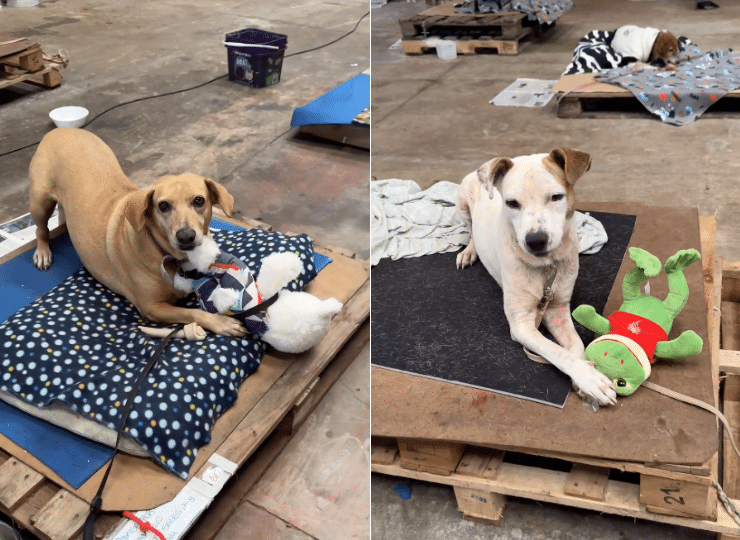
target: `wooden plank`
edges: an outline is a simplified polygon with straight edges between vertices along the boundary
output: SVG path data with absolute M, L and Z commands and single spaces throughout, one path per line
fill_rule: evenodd
M 714 487 L 700 484 L 645 475 L 641 475 L 639 501 L 653 512 L 671 515 L 717 521 L 717 495 Z
M 25 38 L 13 38 L 6 35 L 0 35 L 0 59 L 13 55 L 38 45 L 38 43 Z
M 89 504 L 68 492 L 61 489 L 32 519 L 36 533 L 44 540 L 69 540 L 81 531 L 89 512 Z
M 370 129 L 364 125 L 347 124 L 341 125 L 329 124 L 327 125 L 317 125 L 301 126 L 300 132 L 331 141 L 368 150 L 370 147 Z
M 609 476 L 609 469 L 574 463 L 568 476 L 564 491 L 568 495 L 593 500 L 603 501 Z
M 371 463 L 386 464 L 392 464 L 395 460 L 399 450 L 395 444 L 389 444 L 373 443 L 371 447 Z
M 499 469 L 502 463 L 504 458 L 505 452 L 500 450 L 495 450 L 490 459 L 483 477 L 487 479 L 494 479 L 497 477 Z
M 43 54 L 41 46 L 37 45 L 16 54 L 0 58 L 0 64 L 6 65 L 24 70 L 30 72 L 38 71 L 44 68 Z
M 468 447 L 465 451 L 455 471 L 459 474 L 470 476 L 484 477 L 494 452 L 493 450 L 477 447 Z
M 643 107 L 635 96 L 622 93 L 577 93 L 573 92 L 559 98 L 557 102 L 557 114 L 559 118 L 577 118 L 596 119 L 622 117 L 639 118 L 659 118 Z M 704 113 L 713 117 L 732 118 L 740 118 L 740 96 L 728 93 L 711 108 Z
M 733 351 L 740 351 L 740 303 L 725 301 L 721 301 L 721 325 L 722 349 Z
M 453 486 L 459 510 L 463 513 L 466 518 L 472 518 L 476 521 L 481 521 L 499 526 L 503 518 L 503 513 L 507 498 L 503 495 L 467 488 L 457 486 Z
M 325 249 L 334 253 L 347 257 L 351 259 L 356 259 L 356 253 L 351 250 L 338 247 L 328 243 Z
M 488 39 L 481 38 L 477 39 L 454 39 L 457 49 L 457 54 L 462 55 L 492 53 L 503 55 L 517 55 L 519 52 L 519 41 L 516 39 L 507 40 L 501 39 Z M 405 54 L 410 55 L 416 55 L 435 52 L 435 48 L 427 46 L 423 39 L 402 39 L 402 48 Z M 530 33 L 528 28 L 525 34 L 518 37 L 521 39 Z
M 45 477 L 15 458 L 10 458 L 0 465 L 0 506 L 12 513 L 19 506 L 43 483 Z
M 727 433 L 723 431 L 723 450 L 724 454 L 723 467 L 723 478 L 722 485 L 725 492 L 730 498 L 740 498 L 740 459 L 735 455 L 728 437 Z M 724 402 L 724 414 L 731 426 L 733 435 L 736 441 L 740 439 L 740 402 L 736 401 L 731 401 L 726 399 Z M 732 375 L 731 377 L 737 382 L 738 376 Z
M 6 88 L 21 83 L 29 83 L 44 86 L 48 86 L 59 85 L 60 79 L 44 78 L 53 71 L 59 72 L 54 68 L 48 67 L 34 73 L 16 72 L 10 72 L 8 71 L 0 72 L 0 89 Z
M 427 441 L 415 439 L 398 439 L 398 445 L 401 466 L 430 471 L 439 474 L 449 474 L 456 469 L 463 455 L 466 444 L 444 441 Z

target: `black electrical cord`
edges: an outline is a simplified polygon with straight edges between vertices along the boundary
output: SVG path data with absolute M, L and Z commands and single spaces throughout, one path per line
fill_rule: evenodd
M 225 78 L 228 74 L 222 74 L 203 83 L 187 88 L 150 96 L 146 96 L 117 104 L 99 113 L 87 122 L 83 127 L 86 127 L 102 116 L 118 108 L 135 103 L 164 97 L 187 92 L 201 88 L 221 79 Z M 357 22 L 352 30 L 334 40 L 316 47 L 286 55 L 285 58 L 296 56 L 321 49 L 329 46 L 347 37 L 355 32 L 361 23 L 370 13 L 368 10 Z M 41 142 L 38 141 L 1 154 L 0 158 L 32 147 L 37 145 Z

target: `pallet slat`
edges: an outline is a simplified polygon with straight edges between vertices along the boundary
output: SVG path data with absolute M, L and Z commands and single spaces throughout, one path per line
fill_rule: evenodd
M 64 490 L 60 490 L 32 519 L 35 530 L 43 540 L 68 540 L 80 532 L 89 513 L 89 504 Z
M 11 512 L 15 511 L 41 484 L 44 480 L 43 476 L 15 458 L 10 458 L 0 466 L 0 506 Z
M 569 475 L 568 480 L 564 489 L 564 493 L 576 497 L 600 501 L 604 500 L 608 480 L 609 470 L 605 468 L 574 463 Z

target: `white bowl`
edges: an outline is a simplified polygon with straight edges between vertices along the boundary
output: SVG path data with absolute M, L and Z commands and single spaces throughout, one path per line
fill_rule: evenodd
M 6 0 L 7 7 L 32 7 L 38 5 L 39 0 Z
M 78 128 L 84 125 L 88 116 L 89 112 L 86 108 L 77 106 L 65 106 L 53 110 L 48 114 L 57 127 L 67 127 Z

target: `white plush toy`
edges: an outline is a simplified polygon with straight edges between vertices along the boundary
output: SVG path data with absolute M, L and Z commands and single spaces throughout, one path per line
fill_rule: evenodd
M 244 324 L 250 333 L 258 334 L 261 339 L 279 351 L 291 353 L 300 353 L 315 345 L 328 329 L 333 316 L 342 309 L 342 303 L 332 298 L 323 301 L 308 293 L 284 290 L 285 286 L 299 275 L 303 268 L 300 258 L 293 252 L 280 252 L 269 255 L 263 259 L 259 275 L 256 281 L 247 266 L 239 259 L 221 250 L 212 238 L 206 236 L 201 245 L 187 253 L 187 260 L 179 262 L 179 269 L 173 279 L 175 288 L 184 293 L 195 292 L 201 307 L 207 311 L 234 316 Z M 252 310 L 264 301 L 265 305 Z

